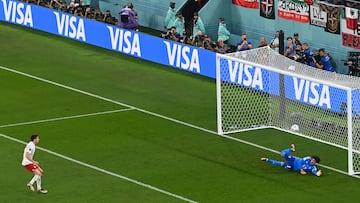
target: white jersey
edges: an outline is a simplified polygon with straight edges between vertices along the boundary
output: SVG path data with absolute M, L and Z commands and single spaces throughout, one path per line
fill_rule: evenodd
M 29 142 L 26 146 L 24 150 L 23 156 L 22 165 L 25 166 L 32 163 L 31 161 L 26 158 L 26 154 L 27 152 L 31 154 L 31 158 L 32 160 L 35 152 L 35 145 L 32 141 L 30 142 Z

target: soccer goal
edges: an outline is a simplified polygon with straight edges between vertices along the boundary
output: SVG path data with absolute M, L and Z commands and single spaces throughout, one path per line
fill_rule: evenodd
M 274 128 L 285 131 L 320 142 L 344 149 L 348 151 L 348 174 L 360 174 L 360 78 L 337 74 L 313 68 L 289 59 L 275 52 L 268 47 L 256 49 L 224 55 L 218 54 L 216 67 L 217 99 L 217 121 L 219 134 L 226 134 L 262 128 Z

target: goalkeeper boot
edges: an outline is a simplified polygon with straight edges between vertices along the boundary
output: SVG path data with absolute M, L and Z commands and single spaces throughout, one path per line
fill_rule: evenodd
M 268 158 L 263 158 L 265 157 L 261 158 L 261 161 L 263 161 L 267 162 L 268 160 Z
M 291 149 L 294 153 L 295 151 L 295 145 L 293 144 L 291 144 Z

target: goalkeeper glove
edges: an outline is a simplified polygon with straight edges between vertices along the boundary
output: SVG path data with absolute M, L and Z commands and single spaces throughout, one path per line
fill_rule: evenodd
M 322 171 L 320 169 L 318 172 L 317 170 L 316 176 L 318 176 L 318 177 L 322 175 Z

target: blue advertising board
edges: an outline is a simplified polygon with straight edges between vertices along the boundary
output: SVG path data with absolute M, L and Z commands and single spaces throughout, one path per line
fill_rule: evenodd
M 283 85 L 285 90 L 285 98 L 295 101 L 308 104 L 314 106 L 327 110 L 338 113 L 342 112 L 344 105 L 347 101 L 347 91 L 345 90 L 333 87 L 323 84 L 288 75 L 284 75 L 284 83 L 280 85 L 280 74 L 265 69 L 258 65 L 258 67 L 235 61 L 226 59 L 221 59 L 220 62 L 222 65 L 221 76 L 221 80 L 234 84 L 264 92 L 274 95 L 280 96 L 280 86 Z M 353 101 L 353 110 L 360 113 L 360 106 L 357 101 L 360 99 L 360 91 L 353 91 L 352 95 Z
M 142 33 L 119 28 L 115 26 L 92 20 L 79 17 L 38 6 L 11 0 L 0 0 L 0 20 L 3 21 L 28 27 L 79 41 L 111 50 L 165 65 L 209 77 L 215 78 L 216 54 L 210 51 L 171 41 L 155 37 Z

